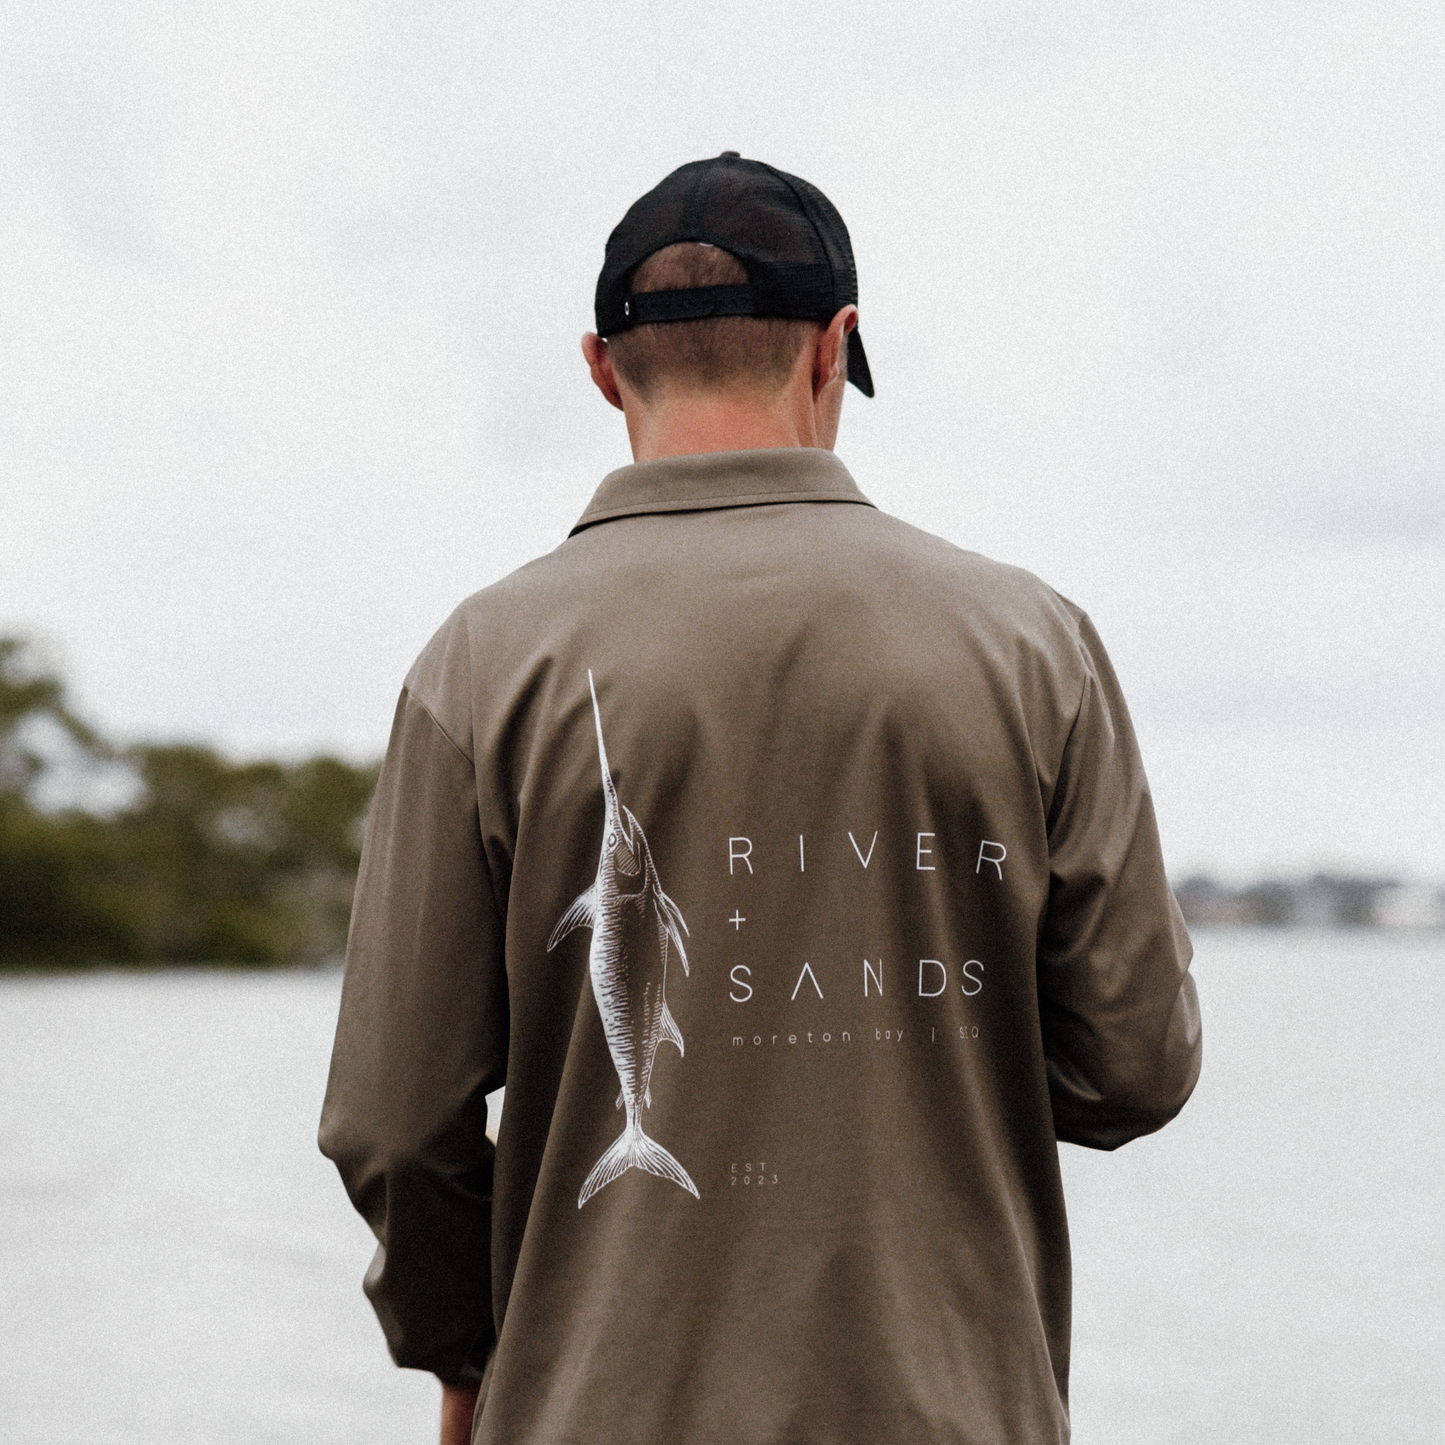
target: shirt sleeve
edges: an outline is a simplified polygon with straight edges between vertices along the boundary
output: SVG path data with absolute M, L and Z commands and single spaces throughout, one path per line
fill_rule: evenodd
M 473 763 L 418 700 L 403 690 L 373 805 L 355 895 L 338 1026 L 320 1129 L 321 1150 L 336 1163 L 351 1199 L 379 1240 L 364 1283 L 397 1364 L 431 1371 L 448 1383 L 480 1378 L 495 1342 L 490 1274 L 491 1197 L 494 1149 L 486 1134 L 486 1095 L 505 1080 L 508 1030 L 502 916 L 482 846 Z
M 1188 970 L 1193 949 L 1164 870 L 1153 807 L 1128 712 L 1103 645 L 1086 617 L 1079 620 L 1087 680 L 1064 752 L 1049 812 L 1050 888 L 1038 949 L 1038 987 L 1048 1079 L 1057 1138 L 1107 1150 L 1162 1127 L 1182 1109 L 1197 1080 L 1202 1055 L 1197 991 Z

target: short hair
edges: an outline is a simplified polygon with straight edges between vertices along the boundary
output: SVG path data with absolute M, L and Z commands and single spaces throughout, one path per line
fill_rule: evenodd
M 820 329 L 817 322 L 773 317 L 728 316 L 692 321 L 646 323 L 607 338 L 615 370 L 646 402 L 671 385 L 707 392 L 739 387 L 774 392 L 785 383 L 810 337 Z M 743 263 L 729 251 L 699 242 L 681 242 L 663 248 L 643 260 L 631 275 L 631 293 L 746 283 L 749 279 Z

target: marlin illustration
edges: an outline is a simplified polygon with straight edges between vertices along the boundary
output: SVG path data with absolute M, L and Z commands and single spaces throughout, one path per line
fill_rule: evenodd
M 666 1003 L 665 990 L 669 950 L 674 947 L 686 973 L 689 969 L 682 935 L 688 931 L 680 910 L 661 888 L 645 834 L 632 812 L 619 802 L 608 764 L 593 676 L 589 668 L 588 677 L 595 722 L 605 804 L 603 839 L 596 879 L 568 908 L 556 925 L 547 946 L 549 952 L 576 927 L 590 927 L 589 972 L 607 1043 L 621 1086 L 616 1107 L 626 1107 L 626 1128 L 598 1161 L 580 1189 L 579 1210 L 593 1194 L 633 1167 L 669 1180 L 699 1198 L 697 1188 L 680 1162 L 642 1130 L 641 1109 L 651 1106 L 651 1080 L 657 1048 L 665 1038 L 684 1053 L 683 1037 Z

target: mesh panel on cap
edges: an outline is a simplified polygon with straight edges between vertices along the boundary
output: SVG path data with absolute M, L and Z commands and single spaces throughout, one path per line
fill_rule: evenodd
M 691 218 L 701 235 L 746 260 L 790 266 L 814 265 L 827 261 L 811 227 L 801 215 L 793 196 L 779 182 L 765 188 L 753 174 L 725 172 L 712 177 Z

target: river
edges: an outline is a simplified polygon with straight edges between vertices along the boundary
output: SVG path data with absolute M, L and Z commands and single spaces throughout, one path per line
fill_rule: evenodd
M 338 972 L 264 973 L 188 971 L 0 979 L 0 1436 L 11 1445 L 82 1439 L 90 1445 L 329 1445 L 434 1441 L 438 1390 L 431 1378 L 393 1369 L 359 1284 L 372 1243 L 314 1142 L 340 983 Z M 1445 1011 L 1445 937 L 1239 930 L 1201 935 L 1195 965 L 1205 1018 L 1205 1070 L 1193 1101 L 1169 1129 L 1108 1156 L 1064 1146 L 1076 1282 L 1072 1399 L 1075 1445 L 1425 1445 L 1445 1438 L 1445 1071 L 1438 1062 Z

